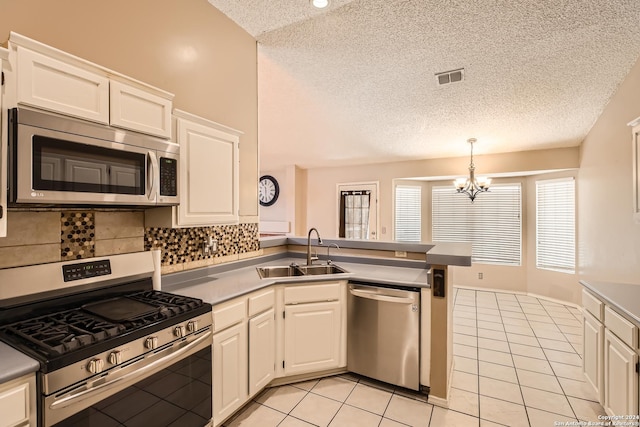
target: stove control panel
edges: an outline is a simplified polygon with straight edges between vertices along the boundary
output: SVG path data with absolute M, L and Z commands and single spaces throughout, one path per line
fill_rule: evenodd
M 100 260 L 81 263 L 68 264 L 62 266 L 63 277 L 65 282 L 90 278 L 112 274 L 110 260 L 106 259 L 104 260 Z

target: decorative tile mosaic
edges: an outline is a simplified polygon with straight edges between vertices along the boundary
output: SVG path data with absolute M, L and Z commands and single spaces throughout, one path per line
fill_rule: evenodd
M 79 212 L 61 212 L 61 240 L 60 244 L 61 254 L 61 260 L 63 261 L 86 258 L 95 256 L 95 228 L 94 213 L 89 211 L 83 211 Z
M 145 250 L 160 249 L 162 266 L 171 265 L 255 251 L 259 250 L 258 223 L 248 223 L 247 224 L 214 226 L 210 227 L 175 228 L 145 228 Z M 210 234 L 218 243 L 218 253 L 204 255 L 203 244 Z

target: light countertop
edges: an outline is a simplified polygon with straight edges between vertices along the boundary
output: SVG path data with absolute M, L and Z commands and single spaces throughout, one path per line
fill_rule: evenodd
M 640 284 L 627 284 L 615 283 L 587 280 L 580 280 L 580 283 L 586 288 L 598 296 L 606 303 L 618 309 L 621 313 L 625 314 L 628 318 L 640 326 Z
M 35 372 L 39 369 L 39 362 L 27 356 L 10 346 L 0 341 L 0 384 L 4 383 L 27 374 Z

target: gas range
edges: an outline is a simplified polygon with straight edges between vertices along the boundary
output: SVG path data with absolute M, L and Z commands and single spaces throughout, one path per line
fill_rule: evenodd
M 96 418 L 95 425 L 101 425 L 100 416 L 111 418 L 122 426 L 136 425 L 123 418 L 117 410 L 111 413 L 105 403 L 133 390 L 141 390 L 166 406 L 171 405 L 174 414 L 182 412 L 193 419 L 204 420 L 199 425 L 206 425 L 211 417 L 210 387 L 211 381 L 210 351 L 211 343 L 211 305 L 198 299 L 162 292 L 154 282 L 158 277 L 154 254 L 148 252 L 116 256 L 80 262 L 60 263 L 0 270 L 0 339 L 38 361 L 40 365 L 37 380 L 40 396 L 38 400 L 39 426 L 76 425 L 77 418 L 85 420 L 78 425 L 93 425 L 85 421 L 90 414 Z M 150 378 L 167 376 L 173 365 L 185 363 L 199 367 L 194 379 L 183 375 L 182 380 L 200 381 L 209 388 L 209 402 L 195 414 L 186 404 L 177 405 L 186 398 L 178 395 L 167 402 L 164 393 L 151 394 L 139 386 Z

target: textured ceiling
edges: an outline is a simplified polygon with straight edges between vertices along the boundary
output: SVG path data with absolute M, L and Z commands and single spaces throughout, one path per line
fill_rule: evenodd
M 479 139 L 474 151 L 479 154 L 572 146 L 580 143 L 640 54 L 640 0 L 586 1 L 582 0 L 442 1 L 373 0 L 333 1 L 325 12 L 313 9 L 307 0 L 256 1 L 244 0 L 208 0 L 258 39 L 259 129 L 261 168 L 265 170 L 292 164 L 308 167 L 468 155 L 468 137 Z M 437 86 L 435 73 L 464 67 L 465 80 L 445 86 Z

